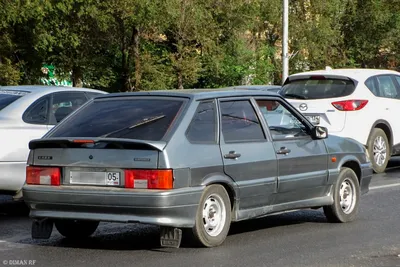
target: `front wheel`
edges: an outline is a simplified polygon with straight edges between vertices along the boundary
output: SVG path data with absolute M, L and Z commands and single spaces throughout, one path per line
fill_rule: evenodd
M 370 160 L 372 164 L 372 167 L 375 173 L 383 173 L 387 166 L 388 162 L 390 158 L 390 147 L 388 139 L 385 133 L 382 129 L 376 128 L 372 130 L 372 131 L 367 143 L 367 146 L 370 157 Z
M 331 205 L 323 207 L 324 212 L 329 222 L 337 222 L 341 223 L 353 221 L 355 219 L 358 212 L 360 193 L 360 188 L 358 178 L 354 171 L 349 168 L 342 168 L 339 174 L 339 176 L 334 186 L 333 195 L 334 203 Z
M 201 197 L 195 220 L 195 225 L 190 232 L 187 231 L 193 241 L 198 244 L 207 247 L 213 247 L 218 246 L 224 242 L 229 231 L 231 220 L 231 204 L 229 196 L 224 187 L 220 185 L 211 185 L 206 188 Z

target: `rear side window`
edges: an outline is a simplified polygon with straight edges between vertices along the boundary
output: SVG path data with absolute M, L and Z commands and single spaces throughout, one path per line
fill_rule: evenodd
M 158 141 L 164 137 L 183 104 L 183 100 L 169 99 L 130 98 L 121 100 L 109 99 L 99 99 L 89 104 L 66 120 L 60 123 L 48 137 L 88 137 L 121 138 Z
M 392 80 L 391 76 L 387 75 L 383 75 L 381 76 L 377 76 L 378 86 L 380 92 L 380 96 L 382 97 L 389 98 L 396 98 L 398 97 L 398 93 L 395 85 L 393 80 Z
M 353 82 L 349 80 L 336 79 L 320 77 L 310 77 L 312 78 L 291 81 L 290 83 L 285 85 L 279 93 L 286 98 L 299 99 L 321 99 L 342 97 L 347 96 L 353 93 L 355 89 L 355 86 Z
M 215 103 L 212 101 L 200 103 L 186 133 L 187 138 L 190 142 L 195 143 L 216 143 L 216 122 Z
M 221 108 L 221 120 L 222 132 L 225 142 L 236 142 L 257 141 L 264 140 L 265 136 L 261 127 L 261 125 L 251 104 L 249 100 L 242 100 L 238 101 L 231 101 L 221 102 L 220 106 Z
M 12 91 L 0 90 L 0 110 L 4 109 L 4 108 L 12 103 L 23 96 L 24 95 L 28 93 L 29 92 L 19 91 Z

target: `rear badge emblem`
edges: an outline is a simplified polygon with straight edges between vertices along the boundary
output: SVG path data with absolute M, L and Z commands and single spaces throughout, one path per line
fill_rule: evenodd
M 51 156 L 38 156 L 38 159 L 41 160 L 51 160 L 54 158 Z
M 306 103 L 303 103 L 299 105 L 299 109 L 302 111 L 306 111 L 308 108 L 308 107 Z
M 93 159 L 93 156 L 91 155 L 90 154 L 89 159 Z

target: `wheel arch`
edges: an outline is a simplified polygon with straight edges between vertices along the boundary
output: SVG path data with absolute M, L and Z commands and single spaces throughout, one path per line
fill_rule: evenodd
M 207 186 L 215 184 L 218 184 L 224 187 L 228 194 L 230 199 L 231 205 L 232 216 L 236 217 L 236 211 L 239 193 L 239 189 L 235 182 L 229 177 L 224 174 L 218 173 L 212 173 L 214 174 L 210 174 L 203 178 L 201 185 L 203 186 Z
M 349 168 L 353 170 L 357 176 L 359 183 L 360 184 L 361 184 L 362 172 L 360 164 L 357 160 L 353 159 L 349 159 L 345 161 L 344 161 L 340 168 L 347 167 L 345 168 Z
M 375 121 L 371 128 L 370 132 L 368 136 L 367 143 L 372 133 L 373 129 L 377 128 L 382 129 L 385 133 L 389 141 L 390 151 L 391 152 L 392 152 L 393 142 L 393 131 L 389 123 L 385 120 L 380 119 L 380 120 Z

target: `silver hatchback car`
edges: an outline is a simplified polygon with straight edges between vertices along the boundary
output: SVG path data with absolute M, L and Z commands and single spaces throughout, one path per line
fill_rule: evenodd
M 153 224 L 161 226 L 160 246 L 179 247 L 182 235 L 186 235 L 203 246 L 212 247 L 223 243 L 228 233 L 231 223 L 288 210 L 308 208 L 322 208 L 330 222 L 347 222 L 356 219 L 361 195 L 368 192 L 372 173 L 371 164 L 363 146 L 354 140 L 328 135 L 326 128 L 312 125 L 306 118 L 278 94 L 257 90 L 234 90 L 230 89 L 204 90 L 190 90 L 159 91 L 103 95 L 89 102 L 54 128 L 42 139 L 31 141 L 26 180 L 23 193 L 33 219 L 32 238 L 49 239 L 54 225 L 63 236 L 70 238 L 84 238 L 94 233 L 100 221 Z

